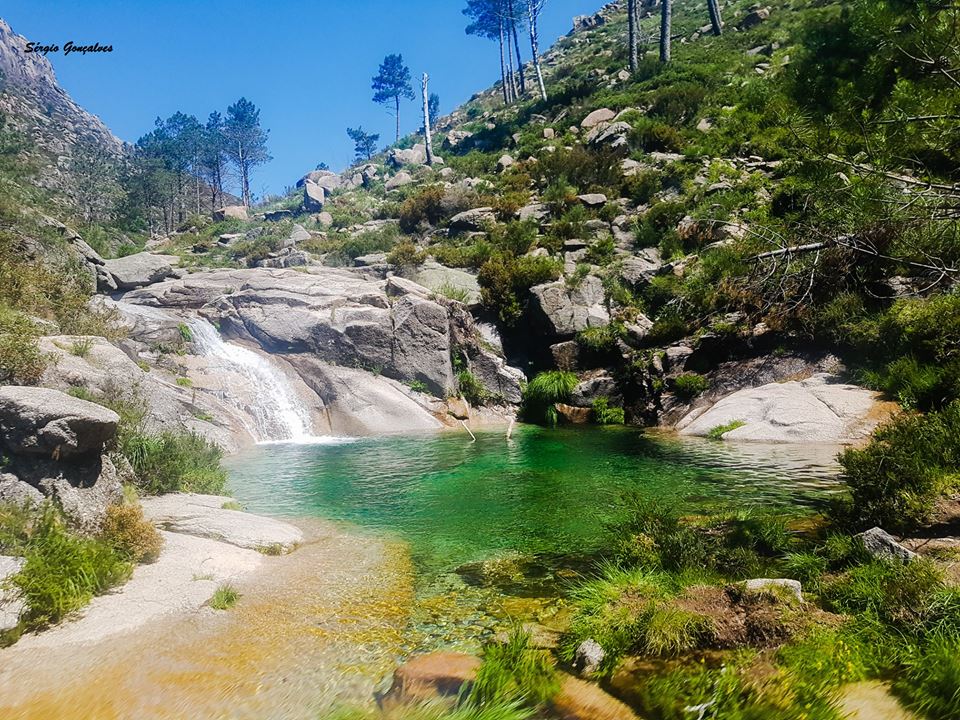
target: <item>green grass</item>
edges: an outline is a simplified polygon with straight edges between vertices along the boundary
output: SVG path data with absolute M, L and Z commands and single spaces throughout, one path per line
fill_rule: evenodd
M 217 588 L 209 601 L 210 607 L 217 610 L 227 610 L 233 607 L 241 599 L 241 595 L 231 584 L 224 584 Z
M 571 372 L 558 370 L 539 373 L 524 389 L 523 400 L 524 414 L 528 416 L 530 420 L 555 425 L 557 417 L 553 404 L 567 402 L 578 381 L 576 374 Z
M 927 640 L 924 646 L 911 648 L 906 655 L 903 665 L 903 674 L 895 683 L 894 688 L 910 708 L 933 720 L 949 720 L 960 717 L 960 635 L 949 633 L 937 633 Z
M 226 482 L 226 472 L 219 466 L 223 450 L 199 434 L 191 432 L 167 432 L 157 435 L 145 435 L 136 433 L 122 438 L 120 448 L 131 463 L 137 477 L 137 487 L 146 494 L 154 495 L 175 492 L 194 492 L 206 494 L 219 494 L 223 492 Z
M 457 707 L 450 707 L 448 703 L 437 702 L 405 707 L 386 713 L 376 710 L 343 709 L 321 716 L 326 720 L 527 720 L 533 717 L 533 712 L 515 703 L 489 703 L 479 707 L 468 704 L 462 704 Z
M 82 358 L 86 358 L 94 344 L 94 338 L 81 338 L 72 342 L 69 349 L 72 355 Z
M 707 378 L 701 375 L 694 373 L 686 373 L 679 376 L 673 380 L 672 387 L 675 394 L 680 398 L 686 401 L 689 401 L 700 395 L 709 388 L 709 382 Z
M 724 435 L 729 432 L 738 428 L 743 427 L 746 423 L 741 420 L 735 420 L 726 424 L 715 426 L 708 431 L 707 436 L 709 439 L 718 440 L 722 440 Z
M 41 513 L 30 533 L 24 551 L 25 564 L 22 569 L 12 580 L 26 602 L 27 610 L 23 619 L 28 627 L 37 627 L 58 622 L 71 612 L 84 606 L 94 596 L 126 580 L 132 571 L 132 564 L 109 543 L 95 538 L 82 538 L 70 534 L 58 512 L 51 507 L 47 507 Z
M 515 627 L 504 644 L 494 643 L 485 648 L 483 662 L 471 687 L 467 701 L 480 707 L 489 704 L 518 702 L 529 707 L 539 707 L 547 703 L 560 689 L 560 682 L 549 652 L 531 647 L 529 634 Z

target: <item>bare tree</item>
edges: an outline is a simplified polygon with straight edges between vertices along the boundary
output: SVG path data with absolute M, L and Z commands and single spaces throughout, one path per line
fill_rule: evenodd
M 538 26 L 538 18 L 547 0 L 527 0 L 527 11 L 533 63 L 538 83 L 538 87 L 542 100 L 546 101 L 547 97 L 540 60 L 539 51 Z
M 511 4 L 510 21 L 510 31 L 516 58 L 519 81 L 519 88 L 521 96 L 526 94 L 526 80 L 518 36 L 517 26 L 518 18 L 518 11 L 516 7 L 516 0 L 510 0 Z
M 671 36 L 672 14 L 672 0 L 661 0 L 661 12 L 660 35 L 660 63 L 666 63 L 670 62 L 671 56 Z
M 631 72 L 635 72 L 638 66 L 638 21 L 637 0 L 628 0 L 628 35 L 629 57 L 629 64 Z
M 432 166 L 434 162 L 433 150 L 432 146 L 430 108 L 430 97 L 428 87 L 429 77 L 427 73 L 423 73 L 422 80 L 422 92 L 425 142 L 427 164 Z

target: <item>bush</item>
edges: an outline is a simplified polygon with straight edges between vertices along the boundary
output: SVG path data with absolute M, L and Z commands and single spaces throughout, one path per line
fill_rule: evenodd
M 457 376 L 457 381 L 458 389 L 462 397 L 469 403 L 474 406 L 479 406 L 484 404 L 490 396 L 486 389 L 473 374 L 466 370 L 461 370 Z
M 111 505 L 107 510 L 102 532 L 102 538 L 128 560 L 134 563 L 154 562 L 159 556 L 163 543 L 163 538 L 153 524 L 144 518 L 143 511 L 139 504 L 125 503 Z
M 684 401 L 690 401 L 704 392 L 709 388 L 709 382 L 707 378 L 696 373 L 685 373 L 674 379 L 672 383 L 672 387 L 675 394 Z
M 40 351 L 38 343 L 39 330 L 27 317 L 0 304 L 0 384 L 9 383 L 20 385 L 32 385 L 38 383 L 50 361 L 49 355 Z
M 608 398 L 597 398 L 592 405 L 592 414 L 593 420 L 596 424 L 603 425 L 617 424 L 622 425 L 625 421 L 624 409 L 620 407 L 610 407 Z
M 955 441 L 960 434 L 960 401 L 955 401 L 943 410 L 925 415 L 902 414 L 876 430 L 867 446 L 859 449 L 848 448 L 840 456 L 842 476 L 850 491 L 849 502 L 834 510 L 834 517 L 858 527 L 869 527 L 877 525 L 894 532 L 908 532 L 927 520 L 936 501 L 944 490 L 953 482 L 952 478 L 960 469 L 960 445 Z
M 425 188 L 416 195 L 406 199 L 400 207 L 399 216 L 399 225 L 404 232 L 411 233 L 421 231 L 426 226 L 438 224 L 443 217 L 443 206 L 444 188 L 439 185 L 432 185 Z
M 523 400 L 523 411 L 525 416 L 535 421 L 546 422 L 551 425 L 556 424 L 557 417 L 554 405 L 559 402 L 563 403 L 568 401 L 571 393 L 578 383 L 578 379 L 575 373 L 560 370 L 540 372 L 524 389 Z
M 530 636 L 519 628 L 513 628 L 506 643 L 488 645 L 484 652 L 483 661 L 470 691 L 468 702 L 480 706 L 492 703 L 517 702 L 533 707 L 538 707 L 547 703 L 560 690 L 560 682 L 548 652 L 530 647 Z
M 399 243 L 388 253 L 386 258 L 388 263 L 398 268 L 403 272 L 408 271 L 422 264 L 426 258 L 426 253 L 420 251 L 416 245 L 410 240 L 404 240 Z
M 25 619 L 28 627 L 36 627 L 60 621 L 65 615 L 85 605 L 94 596 L 127 579 L 133 567 L 112 546 L 103 540 L 74 537 L 68 533 L 58 512 L 51 507 L 46 507 L 32 533 L 24 556 L 25 563 L 21 571 L 13 577 L 13 582 L 19 589 L 27 606 Z
M 905 699 L 910 708 L 933 720 L 950 720 L 960 717 L 960 636 L 952 633 L 937 633 L 922 647 L 913 647 L 905 658 L 903 675 L 895 682 L 894 690 Z
M 137 487 L 145 493 L 153 495 L 174 492 L 190 492 L 216 494 L 223 492 L 226 481 L 226 473 L 220 466 L 222 451 L 219 447 L 199 434 L 192 432 L 168 432 L 156 435 L 133 434 L 122 439 L 121 451 L 130 462 L 137 476 Z
M 547 257 L 532 257 L 526 255 L 518 258 L 504 253 L 499 253 L 486 262 L 480 269 L 478 276 L 483 304 L 496 313 L 502 322 L 509 326 L 515 325 L 522 316 L 526 308 L 527 294 L 530 287 L 558 279 L 562 267 L 560 261 Z

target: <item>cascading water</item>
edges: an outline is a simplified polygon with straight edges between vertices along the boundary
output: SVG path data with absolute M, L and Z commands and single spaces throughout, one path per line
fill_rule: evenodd
M 310 413 L 291 386 L 288 380 L 270 361 L 258 354 L 241 346 L 224 341 L 217 328 L 203 318 L 194 318 L 188 324 L 192 333 L 194 345 L 209 362 L 210 366 L 244 378 L 248 383 L 246 397 L 242 397 L 237 393 L 225 392 L 223 400 L 236 407 L 253 422 L 247 428 L 258 442 L 317 442 L 323 440 L 312 434 Z

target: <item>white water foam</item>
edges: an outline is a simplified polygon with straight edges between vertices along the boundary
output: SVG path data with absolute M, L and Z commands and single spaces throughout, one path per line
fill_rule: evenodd
M 339 444 L 351 439 L 314 435 L 310 412 L 293 389 L 285 375 L 266 358 L 244 347 L 224 341 L 216 327 L 203 318 L 195 318 L 189 322 L 194 344 L 202 356 L 207 358 L 211 367 L 223 369 L 246 379 L 249 384 L 244 398 L 225 390 L 223 399 L 241 411 L 241 416 L 249 418 L 253 423 L 246 423 L 248 430 L 258 443 Z

